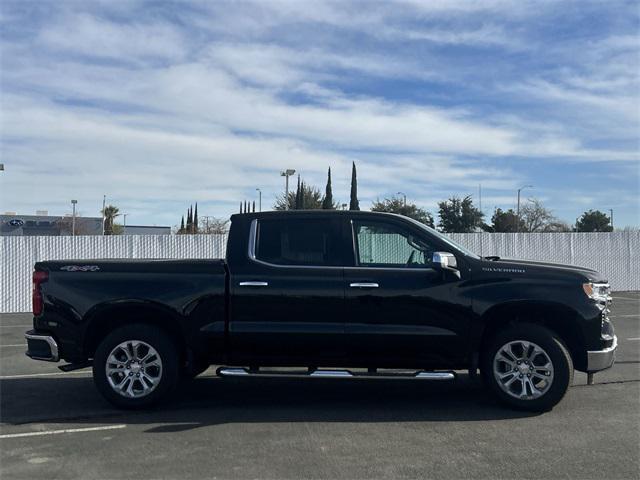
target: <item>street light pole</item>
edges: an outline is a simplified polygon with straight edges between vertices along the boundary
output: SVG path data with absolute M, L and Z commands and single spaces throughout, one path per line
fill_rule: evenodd
M 517 207 L 516 218 L 517 222 L 516 227 L 516 233 L 519 232 L 520 220 L 520 201 L 521 191 L 527 188 L 533 188 L 533 186 L 531 185 L 524 185 L 517 190 Z
M 398 195 L 402 195 L 403 197 L 403 206 L 406 207 L 407 203 L 406 198 L 407 198 L 405 193 L 403 192 L 397 192 Z
M 76 214 L 76 208 L 77 200 L 71 200 L 72 206 L 72 236 L 75 236 L 75 232 Z
M 256 192 L 257 190 L 259 194 L 259 212 L 261 212 L 261 206 L 262 200 L 261 202 L 262 197 L 262 193 L 260 188 L 256 188 Z
M 126 218 L 128 214 L 129 213 L 123 213 L 123 231 L 122 233 L 126 235 Z
M 285 169 L 287 170 L 281 172 L 281 176 L 283 176 L 286 178 L 285 187 L 285 209 L 288 210 L 289 208 L 289 202 L 288 198 L 289 188 L 289 177 L 295 174 L 296 171 L 293 169 Z

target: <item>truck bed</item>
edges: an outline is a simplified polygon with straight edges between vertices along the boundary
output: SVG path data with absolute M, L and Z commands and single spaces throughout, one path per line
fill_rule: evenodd
M 53 333 L 60 344 L 60 357 L 71 361 L 90 357 L 94 347 L 94 337 L 99 338 L 107 326 L 162 319 L 184 338 L 194 339 L 192 348 L 206 349 L 211 336 L 223 338 L 226 328 L 227 265 L 224 259 L 167 260 L 161 259 L 136 260 L 124 259 L 94 260 L 62 260 L 38 262 L 34 267 L 37 272 L 48 271 L 48 277 L 42 286 L 46 315 L 34 317 L 34 329 Z M 202 336 L 201 332 L 215 332 Z

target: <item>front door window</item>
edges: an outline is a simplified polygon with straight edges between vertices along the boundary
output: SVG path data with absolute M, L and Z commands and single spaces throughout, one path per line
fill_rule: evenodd
M 356 243 L 356 255 L 357 265 L 361 267 L 376 267 L 409 268 L 424 267 L 429 265 L 435 249 L 423 239 L 416 236 L 408 230 L 394 224 L 382 222 L 374 222 L 358 221 L 353 223 L 354 232 Z

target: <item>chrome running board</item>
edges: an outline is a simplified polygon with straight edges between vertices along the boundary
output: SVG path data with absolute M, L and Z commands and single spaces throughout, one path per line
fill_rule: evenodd
M 362 372 L 353 372 L 349 370 L 339 369 L 310 369 L 306 372 L 301 370 L 294 371 L 280 370 L 269 370 L 251 369 L 239 367 L 219 367 L 216 372 L 217 375 L 223 377 L 253 377 L 276 378 L 280 377 L 293 378 L 342 378 L 365 379 L 412 379 L 425 380 L 448 381 L 453 380 L 457 377 L 454 372 L 439 371 L 418 371 L 403 373 L 392 372 L 384 373 L 386 372 L 377 373 L 376 371 Z

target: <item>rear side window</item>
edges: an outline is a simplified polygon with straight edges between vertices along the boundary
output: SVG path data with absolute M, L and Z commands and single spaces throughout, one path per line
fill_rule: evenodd
M 259 221 L 256 254 L 257 259 L 266 262 L 279 265 L 310 266 L 341 266 L 339 226 L 337 222 L 327 219 L 290 219 L 268 219 Z

